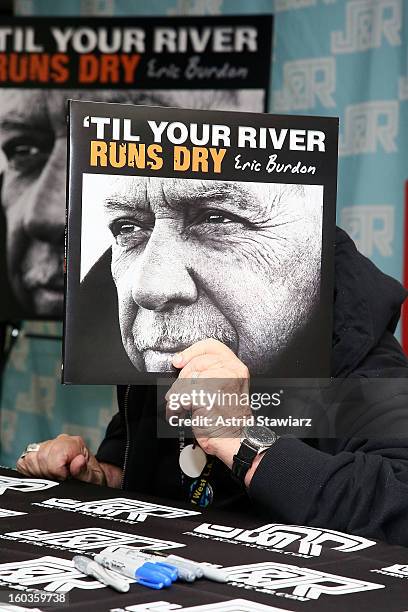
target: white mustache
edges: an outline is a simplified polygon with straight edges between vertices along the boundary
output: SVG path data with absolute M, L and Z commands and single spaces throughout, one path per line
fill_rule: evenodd
M 213 312 L 207 313 L 202 310 L 187 313 L 180 308 L 178 312 L 166 313 L 158 313 L 154 311 L 140 308 L 136 316 L 133 328 L 133 333 L 135 348 L 140 352 L 148 350 L 172 350 L 176 349 L 180 350 L 189 346 L 200 340 L 208 338 L 215 338 L 233 350 L 237 348 L 238 342 L 237 335 L 227 320 L 219 313 Z

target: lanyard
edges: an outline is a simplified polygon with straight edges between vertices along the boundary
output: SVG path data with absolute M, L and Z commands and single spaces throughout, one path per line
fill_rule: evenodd
M 181 455 L 181 452 L 184 450 L 185 446 L 185 434 L 184 427 L 180 427 L 179 430 L 178 434 L 179 444 L 179 455 Z M 182 488 L 184 488 L 185 482 L 185 477 L 184 473 L 180 467 L 180 479 Z
M 190 488 L 189 499 L 190 503 L 194 505 L 198 505 L 202 507 L 205 507 L 211 504 L 214 496 L 213 489 L 209 481 L 212 471 L 214 463 L 214 457 L 208 457 L 206 464 L 200 476 L 192 484 Z

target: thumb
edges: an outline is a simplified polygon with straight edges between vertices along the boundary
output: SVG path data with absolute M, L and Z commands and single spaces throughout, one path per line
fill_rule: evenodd
M 101 468 L 99 463 L 93 455 L 89 455 L 85 456 L 79 453 L 71 462 L 69 467 L 71 476 L 76 479 L 85 482 L 101 485 L 106 484 L 105 475 Z

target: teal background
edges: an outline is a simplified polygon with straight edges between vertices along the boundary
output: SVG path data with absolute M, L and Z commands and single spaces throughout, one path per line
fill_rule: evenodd
M 381 269 L 399 279 L 402 275 L 404 183 L 407 178 L 408 140 L 407 120 L 408 83 L 407 2 L 401 0 L 253 0 L 249 2 L 238 0 L 157 0 L 147 3 L 130 0 L 15 0 L 15 13 L 21 15 L 193 15 L 275 13 L 275 23 L 270 112 L 340 116 L 340 149 L 338 195 L 338 223 L 350 233 L 363 253 L 372 259 Z M 61 432 L 83 435 L 94 451 L 112 414 L 116 411 L 115 390 L 111 387 L 64 387 L 59 384 L 61 345 L 59 341 L 27 338 L 24 331 L 56 336 L 61 333 L 60 324 L 31 322 L 25 324 L 23 331 L 11 353 L 4 377 L 1 404 L 1 464 L 12 465 L 27 443 L 52 437 Z

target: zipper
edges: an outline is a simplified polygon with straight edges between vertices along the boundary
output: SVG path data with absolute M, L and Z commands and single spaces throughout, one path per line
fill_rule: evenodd
M 128 404 L 131 385 L 128 385 L 125 392 L 124 405 L 124 411 L 126 430 L 126 444 L 122 476 L 120 487 L 123 491 L 125 478 L 125 473 L 127 465 L 130 445 L 129 425 L 128 418 Z

